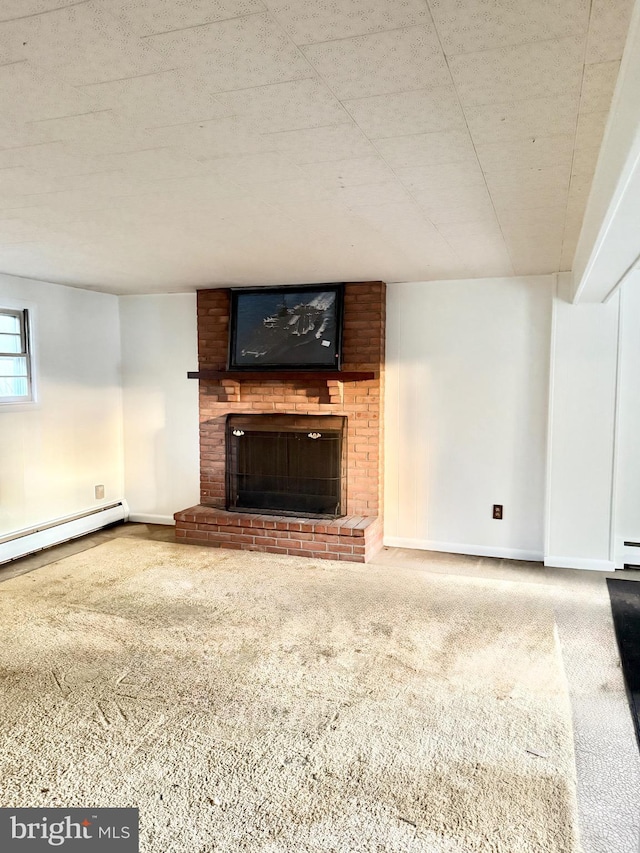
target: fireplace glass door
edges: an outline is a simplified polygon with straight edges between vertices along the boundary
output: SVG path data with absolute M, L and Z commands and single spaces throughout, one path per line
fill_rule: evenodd
M 344 430 L 346 418 L 331 416 L 265 415 L 229 415 L 227 419 L 226 439 L 227 509 L 234 511 L 249 511 L 269 514 L 335 518 L 343 514 L 343 502 L 345 498 Z

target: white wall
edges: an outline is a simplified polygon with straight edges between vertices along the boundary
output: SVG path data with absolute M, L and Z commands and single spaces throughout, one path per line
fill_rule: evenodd
M 640 542 L 640 271 L 635 271 L 623 285 L 621 294 L 620 365 L 618 389 L 618 420 L 616 490 L 616 546 L 617 564 L 620 568 L 624 562 L 640 564 L 640 548 L 624 548 L 624 540 Z
M 388 287 L 385 447 L 385 540 L 386 544 L 467 553 L 542 559 L 551 306 L 555 279 L 552 275 L 537 277 L 393 284 Z M 504 504 L 504 521 L 492 520 L 492 504 Z
M 173 524 L 173 513 L 199 502 L 199 442 L 198 381 L 186 378 L 187 370 L 197 370 L 196 294 L 169 294 L 120 297 L 123 373 L 125 490 L 132 520 Z
M 0 536 L 114 502 L 123 496 L 121 395 L 119 373 L 120 356 L 118 299 L 114 296 L 18 278 L 0 274 L 0 305 L 7 307 L 27 307 L 30 311 L 33 333 L 37 402 L 14 407 L 0 406 Z M 105 500 L 95 501 L 94 486 L 98 484 L 105 484 Z
M 550 438 L 547 477 L 547 529 L 545 563 L 552 566 L 603 569 L 613 569 L 612 538 L 613 484 L 619 304 L 617 296 L 606 304 L 573 305 L 561 298 L 554 299 L 553 318 L 549 434 Z
M 618 358 L 618 304 L 575 306 L 554 297 L 554 276 L 522 278 L 392 284 L 388 289 L 385 497 L 385 542 L 412 547 L 539 559 L 558 565 L 609 568 L 614 555 L 614 539 L 640 539 L 640 394 L 637 389 L 640 372 L 640 280 L 624 285 L 619 364 L 617 439 L 615 411 Z M 0 275 L 0 304 L 29 307 L 33 318 L 38 403 L 0 411 L 0 536 L 127 498 L 134 519 L 170 523 L 174 512 L 199 501 L 198 387 L 185 373 L 197 367 L 196 294 L 118 297 Z M 493 503 L 504 504 L 504 521 L 490 518 Z M 94 484 L 106 486 L 105 501 L 94 501 Z M 548 484 L 545 509 L 545 461 Z

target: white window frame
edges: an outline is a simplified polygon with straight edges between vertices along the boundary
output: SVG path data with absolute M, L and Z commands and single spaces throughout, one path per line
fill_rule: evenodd
M 0 357 L 19 358 L 25 358 L 27 369 L 27 383 L 28 391 L 27 395 L 10 397 L 0 395 L 0 406 L 14 406 L 22 404 L 32 404 L 35 400 L 34 391 L 31 337 L 30 314 L 29 309 L 5 306 L 0 303 L 0 315 L 12 316 L 18 318 L 20 325 L 21 351 L 8 353 L 0 352 Z

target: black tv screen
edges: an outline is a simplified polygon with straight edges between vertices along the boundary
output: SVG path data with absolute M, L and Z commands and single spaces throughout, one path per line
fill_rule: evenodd
M 327 284 L 310 286 L 268 287 L 232 290 L 228 366 L 228 370 L 337 370 L 341 368 L 342 319 L 343 313 L 343 284 Z

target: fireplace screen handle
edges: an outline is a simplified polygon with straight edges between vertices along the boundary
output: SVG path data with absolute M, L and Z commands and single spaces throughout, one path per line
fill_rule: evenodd
M 310 432 L 309 434 L 308 432 L 308 437 L 312 439 L 317 439 L 321 437 L 321 433 L 317 432 Z
M 244 436 L 244 431 L 240 429 L 233 429 L 233 431 L 232 431 L 234 436 L 239 437 Z

